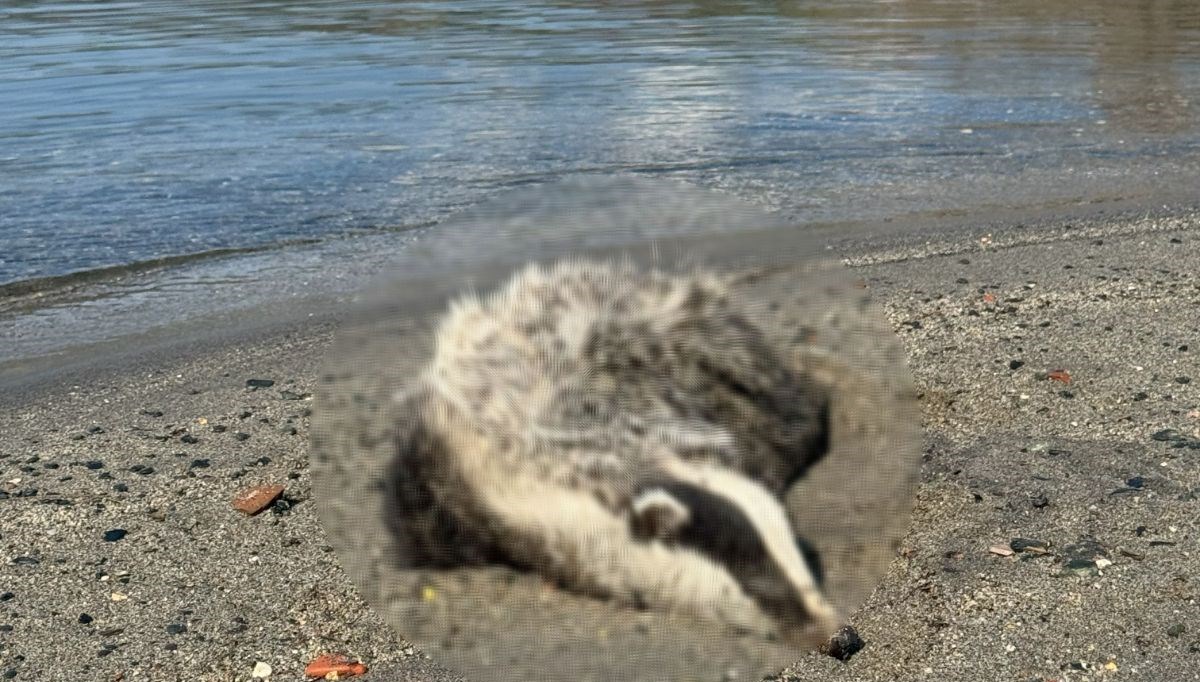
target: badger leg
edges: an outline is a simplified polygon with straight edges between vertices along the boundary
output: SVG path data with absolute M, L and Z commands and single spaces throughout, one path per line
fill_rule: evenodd
M 689 463 L 668 455 L 661 458 L 659 466 L 665 474 L 675 479 L 716 493 L 737 504 L 758 531 L 769 554 L 783 572 L 816 630 L 826 636 L 832 635 L 842 624 L 836 608 L 825 599 L 793 536 L 793 531 L 780 502 L 762 486 L 747 478 L 721 467 L 698 463 Z

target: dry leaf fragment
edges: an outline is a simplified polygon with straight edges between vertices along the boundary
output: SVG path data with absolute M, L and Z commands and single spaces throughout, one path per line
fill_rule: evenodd
M 1057 369 L 1050 371 L 1047 375 L 1049 379 L 1066 384 L 1071 383 L 1071 375 L 1065 370 Z
M 232 501 L 232 506 L 248 516 L 252 516 L 262 511 L 268 507 L 281 496 L 285 487 L 281 485 L 261 485 L 241 491 Z
M 337 680 L 346 677 L 352 677 L 365 674 L 369 668 L 360 662 L 352 660 L 345 656 L 333 654 L 326 654 L 317 657 L 305 667 L 305 677 Z
M 996 555 L 1006 557 L 1012 556 L 1014 553 L 1012 549 L 1004 545 L 997 544 L 990 547 L 989 552 Z

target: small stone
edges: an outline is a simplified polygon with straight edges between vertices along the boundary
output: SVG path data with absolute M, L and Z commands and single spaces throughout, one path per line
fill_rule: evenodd
M 305 399 L 307 396 L 307 394 L 302 394 L 287 390 L 284 390 L 280 392 L 281 399 L 286 400 L 292 401 Z
M 211 426 L 211 430 L 216 433 L 223 433 L 227 431 L 227 426 L 218 424 Z
M 154 473 L 154 468 L 147 465 L 138 464 L 130 467 L 129 471 L 143 476 L 147 476 Z
M 1139 489 L 1143 488 L 1145 483 L 1144 478 L 1138 476 L 1136 477 L 1129 478 L 1126 482 L 1127 487 L 1134 489 Z
M 1173 429 L 1163 429 L 1152 434 L 1151 438 L 1156 441 L 1163 442 L 1180 442 L 1187 439 L 1184 435 Z
M 128 492 L 129 490 L 128 486 L 123 483 L 116 483 L 113 487 L 114 491 L 119 492 Z
M 28 556 L 17 556 L 12 559 L 12 563 L 16 565 L 35 566 L 40 564 L 40 560 L 34 557 Z
M 236 432 L 234 435 L 235 439 L 239 441 L 244 441 L 250 439 L 250 434 L 243 432 Z
M 144 409 L 139 413 L 145 416 L 153 417 L 155 418 L 162 417 L 164 413 L 160 410 L 154 409 Z
M 119 528 L 115 528 L 105 532 L 103 537 L 106 542 L 115 542 L 123 539 L 127 534 L 127 530 Z
M 87 433 L 92 434 L 99 434 L 104 433 L 104 429 L 102 427 L 93 425 L 87 429 Z
M 190 469 L 199 468 L 208 468 L 210 465 L 210 460 L 205 458 L 206 459 L 195 459 L 190 463 L 189 467 Z
M 173 635 L 179 635 L 187 632 L 187 628 L 186 625 L 179 623 L 171 623 L 166 628 L 167 633 Z
M 90 470 L 97 470 L 101 469 L 105 466 L 103 462 L 98 460 L 91 460 L 84 463 L 85 467 Z
M 1066 563 L 1066 573 L 1072 573 L 1078 576 L 1085 577 L 1089 577 L 1098 575 L 1098 568 L 1094 560 L 1087 559 L 1072 559 Z
M 246 380 L 246 387 L 257 389 L 260 388 L 268 388 L 274 385 L 275 381 L 268 379 L 250 379 Z
M 269 678 L 272 673 L 272 667 L 268 664 L 259 660 L 255 665 L 252 672 L 252 678 L 261 679 Z
M 1049 498 L 1043 495 L 1041 495 L 1031 498 L 1030 502 L 1033 507 L 1038 509 L 1042 509 L 1049 506 L 1050 502 Z
M 92 616 L 86 613 L 81 613 L 78 618 L 78 623 L 86 625 L 92 623 L 94 619 Z
M 254 415 L 250 410 L 243 410 L 238 415 L 239 419 L 246 419 Z
M 1013 555 L 1014 551 L 1008 547 L 999 544 L 989 547 L 989 552 L 996 555 L 1004 557 L 1008 557 Z
M 847 661 L 865 647 L 865 642 L 852 626 L 846 625 L 839 629 L 822 648 L 822 652 L 843 662 Z
M 1143 401 L 1148 399 L 1150 397 L 1147 393 L 1138 391 L 1133 397 L 1133 401 Z
M 154 520 L 160 522 L 165 522 L 167 517 L 164 511 L 156 510 L 150 513 L 150 517 Z
M 199 442 L 199 439 L 194 436 L 190 434 L 184 434 L 180 439 L 181 442 L 187 444 L 195 444 Z
M 1025 362 L 1017 359 L 1012 359 L 1008 365 L 1010 370 L 1016 370 L 1024 366 Z
M 0 602 L 6 602 L 11 600 L 15 598 L 15 594 L 11 591 L 7 591 L 0 594 Z
M 1014 552 L 1026 552 L 1034 554 L 1043 555 L 1049 553 L 1050 543 L 1043 540 L 1023 538 L 1014 538 L 1010 543 L 1009 547 Z
M 1191 378 L 1187 376 L 1177 376 L 1173 381 L 1182 385 L 1186 385 L 1191 382 Z
M 1173 638 L 1181 637 L 1186 631 L 1186 626 L 1182 623 L 1177 623 L 1168 627 L 1166 631 L 1167 635 Z

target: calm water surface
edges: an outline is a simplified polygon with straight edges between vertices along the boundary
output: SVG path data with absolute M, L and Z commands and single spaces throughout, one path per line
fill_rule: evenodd
M 1195 184 L 1200 148 L 1196 111 L 1200 98 L 1200 3 L 1155 1 L 867 2 L 491 2 L 480 0 L 413 2 L 244 2 L 222 1 L 40 2 L 0 1 L 0 285 L 158 258 L 366 233 L 392 233 L 427 224 L 507 187 L 578 174 L 634 173 L 664 175 L 728 190 L 781 210 L 801 222 L 876 219 L 905 213 L 1136 196 L 1162 183 Z

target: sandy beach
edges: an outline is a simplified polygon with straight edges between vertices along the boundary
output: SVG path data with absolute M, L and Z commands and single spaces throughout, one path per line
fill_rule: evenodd
M 912 526 L 881 585 L 850 619 L 867 646 L 845 663 L 817 653 L 801 655 L 782 677 L 787 680 L 1073 680 L 1103 678 L 1166 681 L 1200 679 L 1200 576 L 1196 569 L 1200 500 L 1200 212 L 1178 208 L 952 228 L 938 234 L 897 232 L 868 244 L 842 239 L 834 249 L 866 284 L 904 344 L 920 395 L 926 433 L 925 462 Z M 0 680 L 250 680 L 257 663 L 269 664 L 273 680 L 302 680 L 304 665 L 321 653 L 345 654 L 369 665 L 368 682 L 454 680 L 393 634 L 363 601 L 323 535 L 308 471 L 309 420 L 321 362 L 336 330 L 335 318 L 227 337 L 217 342 L 76 365 L 76 370 L 10 383 L 0 398 L 0 544 Z M 257 484 L 284 484 L 283 502 L 255 517 L 242 516 L 229 503 L 238 491 Z

